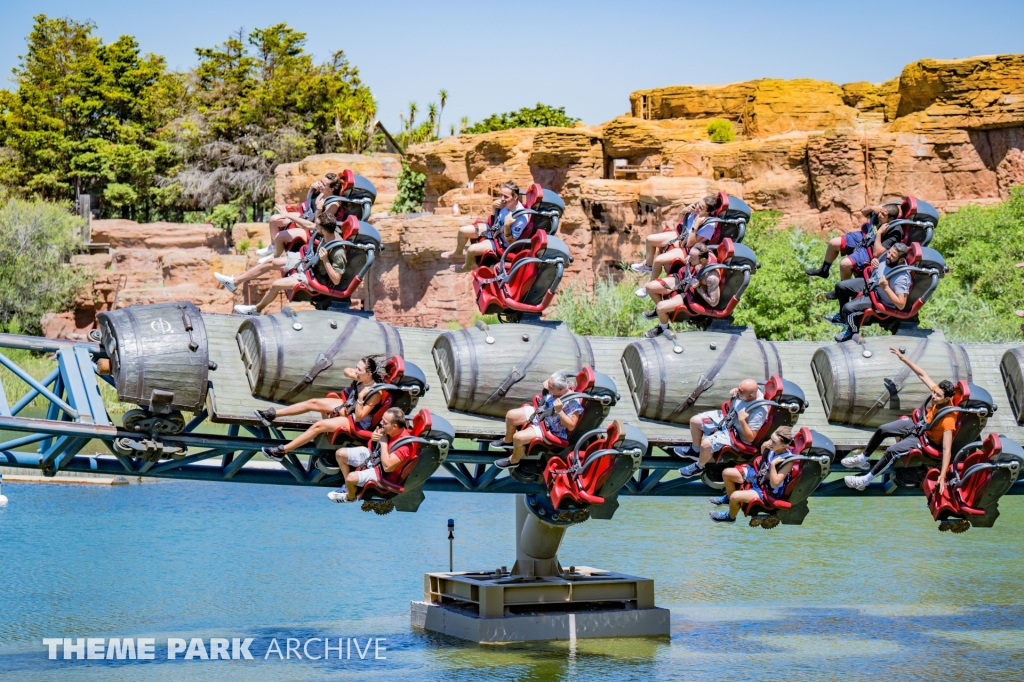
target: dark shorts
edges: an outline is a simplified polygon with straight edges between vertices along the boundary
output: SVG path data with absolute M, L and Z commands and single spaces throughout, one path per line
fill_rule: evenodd
M 863 271 L 866 266 L 869 265 L 872 259 L 871 253 L 867 247 L 859 247 L 852 252 L 849 256 L 854 268 L 858 273 Z
M 844 255 L 850 255 L 859 248 L 863 246 L 865 235 L 859 231 L 855 231 L 844 234 L 841 243 L 841 253 Z
M 765 494 L 762 488 L 759 486 L 757 478 L 757 471 L 752 465 L 742 465 L 738 467 L 743 475 L 746 482 L 750 484 L 750 490 L 756 493 L 763 503 L 765 500 Z

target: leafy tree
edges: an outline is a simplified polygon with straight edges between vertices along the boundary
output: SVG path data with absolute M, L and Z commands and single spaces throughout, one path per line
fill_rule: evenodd
M 8 330 L 17 325 L 31 333 L 40 333 L 40 318 L 47 312 L 68 310 L 73 303 L 76 293 L 87 279 L 80 270 L 67 264 L 70 258 L 82 245 L 81 236 L 82 220 L 71 213 L 67 204 L 52 203 L 37 199 L 31 201 L 0 195 L 0 238 L 6 246 L 0 252 L 0 326 Z
M 390 210 L 391 214 L 398 214 L 422 211 L 425 194 L 425 174 L 414 171 L 407 164 L 403 163 L 402 168 L 397 178 L 398 192 Z
M 299 159 L 309 154 L 336 151 L 361 152 L 370 141 L 376 106 L 368 88 L 360 82 L 358 72 L 339 50 L 324 64 L 317 65 L 304 50 L 306 35 L 282 23 L 244 35 L 241 31 L 214 48 L 197 48 L 199 63 L 192 80 L 198 107 L 170 125 L 166 136 L 183 162 L 175 174 L 162 180 L 163 187 L 179 186 L 177 190 L 190 207 L 208 209 L 229 204 L 236 206 L 242 219 L 251 205 L 258 220 L 273 196 L 273 172 L 278 164 Z
M 94 24 L 37 15 L 19 66 L 13 70 L 17 89 L 0 97 L 0 141 L 7 161 L 2 180 L 7 184 L 53 199 L 70 200 L 82 192 L 107 198 L 107 211 L 126 216 L 147 217 L 153 202 L 154 176 L 171 161 L 153 134 L 179 111 L 186 99 L 181 78 L 166 73 L 163 59 L 152 54 L 143 56 L 135 39 L 127 35 L 108 45 L 93 35 Z
M 550 127 L 571 127 L 580 120 L 566 115 L 564 107 L 552 107 L 539 103 L 534 108 L 525 107 L 517 111 L 498 114 L 494 114 L 475 124 L 465 127 L 461 132 L 465 134 L 473 134 L 518 128 Z
M 735 135 L 732 123 L 728 120 L 716 118 L 709 122 L 707 126 L 707 132 L 711 141 L 717 143 L 725 143 L 735 141 Z

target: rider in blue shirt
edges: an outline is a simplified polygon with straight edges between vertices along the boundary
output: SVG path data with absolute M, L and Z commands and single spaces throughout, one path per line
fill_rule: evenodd
M 495 202 L 496 213 L 492 225 L 477 223 L 460 227 L 456 249 L 441 254 L 441 258 L 452 258 L 465 252 L 466 260 L 461 269 L 456 265 L 449 266 L 451 271 L 471 272 L 480 257 L 489 252 L 501 253 L 511 242 L 521 238 L 530 221 L 529 215 L 515 215 L 526 209 L 519 201 L 519 189 L 516 183 L 509 181 L 502 185 L 500 199 Z M 470 240 L 477 240 L 476 242 L 466 247 Z

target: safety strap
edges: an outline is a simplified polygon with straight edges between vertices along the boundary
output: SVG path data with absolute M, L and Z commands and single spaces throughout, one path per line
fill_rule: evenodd
M 481 407 L 488 405 L 494 400 L 503 398 L 514 385 L 525 378 L 527 371 L 546 344 L 547 339 L 551 333 L 551 328 L 546 328 L 542 332 L 534 346 L 529 353 L 518 365 L 514 366 L 512 370 L 496 389 L 491 393 L 483 403 Z
M 319 354 L 314 365 L 298 383 L 281 398 L 281 402 L 289 402 L 310 385 L 320 373 L 332 366 L 334 357 L 352 334 L 361 320 L 357 317 L 351 317 L 343 330 L 324 354 Z
M 729 358 L 739 339 L 739 335 L 731 335 L 729 341 L 716 361 L 707 373 L 701 375 L 695 388 L 683 402 L 674 409 L 670 416 L 673 416 L 689 408 L 699 399 L 702 394 L 713 386 L 715 378 Z
M 886 388 L 862 416 L 859 421 L 859 425 L 864 425 L 888 402 L 901 391 L 911 371 L 909 365 L 904 364 L 904 366 L 898 374 L 891 380 L 887 379 L 883 381 Z M 928 344 L 928 339 L 924 338 L 919 345 L 915 348 L 913 356 L 909 359 L 915 363 L 921 358 Z

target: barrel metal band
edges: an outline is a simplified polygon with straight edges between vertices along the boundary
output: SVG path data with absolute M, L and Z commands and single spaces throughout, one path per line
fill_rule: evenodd
M 911 371 L 910 366 L 905 364 L 900 372 L 891 380 L 885 380 L 885 390 L 859 419 L 859 424 L 864 425 L 887 403 L 901 391 Z M 919 361 L 925 350 L 928 344 L 928 339 L 924 337 L 915 349 L 910 361 L 915 363 Z
M 485 407 L 496 399 L 504 398 L 510 389 L 527 375 L 529 368 L 545 346 L 547 340 L 551 333 L 551 328 L 545 328 L 530 351 L 518 365 L 514 366 L 507 376 L 479 407 Z
M 702 375 L 698 381 L 698 384 L 688 397 L 672 412 L 673 416 L 691 407 L 704 392 L 713 386 L 715 378 L 724 366 L 736 346 L 739 339 L 739 335 L 731 335 L 729 340 L 726 346 L 706 375 Z
M 318 375 L 333 365 L 333 359 L 358 326 L 360 321 L 359 317 L 351 317 L 345 327 L 326 352 L 319 354 L 314 365 L 298 383 L 281 398 L 281 402 L 289 402 L 311 385 Z

